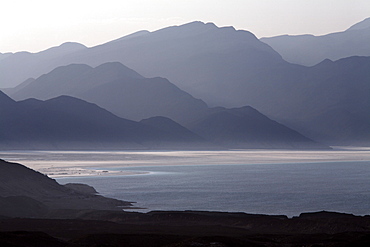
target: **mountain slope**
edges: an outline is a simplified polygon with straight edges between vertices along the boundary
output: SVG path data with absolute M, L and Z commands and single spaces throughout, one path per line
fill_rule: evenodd
M 187 93 L 181 90 L 164 78 L 145 78 L 134 71 L 119 63 L 106 63 L 94 68 L 86 65 L 78 64 L 73 64 L 66 66 L 59 67 L 33 81 L 11 94 L 14 99 L 18 100 L 30 98 L 47 99 L 63 95 L 67 95 L 74 96 L 95 103 L 104 108 L 121 117 L 134 120 L 138 120 L 155 116 L 166 116 L 178 121 L 183 122 L 190 121 L 207 109 L 207 105 L 203 102 L 194 98 Z
M 141 120 L 140 123 L 147 125 L 164 132 L 168 133 L 169 138 L 171 138 L 174 140 L 179 139 L 179 137 L 184 139 L 188 139 L 190 141 L 202 141 L 203 139 L 186 128 L 168 118 L 160 116 L 156 116 L 158 117 L 153 117 L 146 119 Z
M 320 36 L 306 35 L 299 35 L 293 36 L 289 35 L 285 35 L 267 38 L 260 38 L 261 41 L 271 46 L 275 50 L 281 54 L 284 59 L 289 62 L 308 66 L 312 66 L 326 59 L 335 60 L 352 56 L 370 56 L 370 18 L 368 18 L 354 25 L 348 29 L 342 32 L 332 33 Z
M 69 54 L 77 52 L 81 50 L 87 49 L 84 45 L 76 43 L 67 42 L 57 47 L 55 47 L 36 53 L 22 52 L 3 54 L 0 59 L 0 88 L 4 88 L 17 86 L 24 81 L 30 78 L 36 78 L 40 76 L 45 73 L 49 72 L 53 69 L 59 66 L 64 65 L 68 65 L 69 62 L 65 64 L 62 62 L 62 58 Z
M 311 68 L 304 78 L 302 77 L 300 83 L 296 88 L 294 92 L 297 98 L 283 101 L 278 105 L 273 106 L 271 111 L 282 112 L 285 110 L 283 123 L 293 127 L 302 133 L 316 140 L 335 143 L 342 145 L 370 145 L 370 85 L 369 81 L 370 75 L 370 57 L 351 57 L 332 62 L 327 60 Z
M 64 149 L 68 150 L 75 149 L 118 149 L 133 148 L 140 149 L 149 147 L 147 143 L 153 144 L 166 142 L 170 139 L 172 143 L 169 148 L 176 148 L 177 143 L 184 147 L 183 143 L 195 144 L 184 137 L 179 135 L 177 139 L 167 136 L 165 132 L 137 122 L 120 118 L 105 110 L 93 104 L 68 96 L 62 96 L 45 101 L 30 99 L 17 102 L 10 100 L 6 95 L 1 94 L 0 101 L 8 104 L 0 104 L 0 111 L 2 115 L 0 121 L 0 144 L 2 148 L 11 149 L 11 148 L 22 149 Z
M 22 54 L 14 54 L 8 58 L 0 61 L 0 76 L 10 75 L 6 78 L 0 77 L 0 81 L 5 84 L 0 87 L 15 86 L 31 77 L 36 78 L 48 72 L 57 67 L 74 63 L 86 64 L 94 67 L 107 62 L 118 61 L 133 69 L 146 77 L 155 77 L 159 76 L 167 78 L 178 86 L 194 96 L 211 102 L 212 98 L 207 96 L 215 90 L 206 87 L 214 84 L 222 88 L 217 92 L 222 92 L 225 87 L 224 79 L 243 81 L 245 76 L 258 74 L 260 69 L 271 66 L 275 66 L 282 62 L 281 56 L 270 47 L 257 39 L 252 33 L 245 31 L 237 31 L 231 27 L 219 28 L 211 23 L 193 22 L 184 25 L 165 28 L 154 32 L 142 32 L 137 35 L 130 35 L 117 40 L 87 49 L 81 49 L 71 53 L 67 52 L 63 56 L 55 55 L 45 50 L 49 58 L 48 62 L 36 64 L 18 57 Z M 40 53 L 32 54 L 33 59 L 38 60 Z M 26 76 L 29 67 L 32 72 Z M 23 80 L 18 79 L 22 74 Z M 23 54 L 28 58 L 29 54 Z
M 276 123 L 251 108 L 246 114 L 247 118 L 237 118 L 225 123 L 223 119 L 208 119 L 214 125 L 223 125 L 224 132 L 218 131 L 213 137 L 207 134 L 211 127 L 206 126 L 200 129 L 195 128 L 197 135 L 168 118 L 162 117 L 154 117 L 137 122 L 120 118 L 93 104 L 68 96 L 62 96 L 44 101 L 33 99 L 15 102 L 4 94 L 0 99 L 8 104 L 0 107 L 1 116 L 0 123 L 0 146 L 7 149 L 11 148 L 20 149 L 120 149 L 131 148 L 140 149 L 144 148 L 161 149 L 201 149 L 240 148 L 239 143 L 248 143 L 247 148 L 300 148 L 311 149 L 323 148 L 323 146 L 304 137 L 285 127 L 273 128 Z M 218 111 L 218 109 L 207 109 L 204 113 L 203 118 Z M 234 134 L 231 136 L 223 136 L 225 130 Z M 243 126 L 241 130 L 236 130 L 235 125 Z M 296 134 L 301 138 L 290 138 Z M 238 110 L 229 110 L 233 112 Z M 211 126 L 210 122 L 206 123 Z
M 361 137 L 362 133 L 370 132 L 368 122 L 369 110 L 368 99 L 369 92 L 368 83 L 368 59 L 364 57 L 352 57 L 333 62 L 326 60 L 316 66 L 308 67 L 288 63 L 269 46 L 261 42 L 251 33 L 244 31 L 238 31 L 230 27 L 219 28 L 210 23 L 193 22 L 185 25 L 171 27 L 153 32 L 141 32 L 98 46 L 87 49 L 82 49 L 59 58 L 59 63 L 85 63 L 91 66 L 97 66 L 106 61 L 118 61 L 122 62 L 145 76 L 160 76 L 168 78 L 178 87 L 203 100 L 211 106 L 236 107 L 250 105 L 268 116 L 301 132 L 313 139 L 336 145 L 345 142 L 352 144 L 357 142 L 370 143 L 370 139 Z M 198 102 L 200 106 L 194 107 L 195 101 L 189 106 L 185 103 L 172 108 L 168 102 L 178 102 L 179 96 L 155 103 L 151 109 L 151 101 L 158 100 L 164 95 L 156 92 L 160 98 L 150 94 L 146 97 L 140 98 L 144 107 L 138 108 L 137 112 L 144 112 L 147 107 L 154 115 L 138 115 L 134 112 L 129 118 L 138 119 L 161 115 L 169 117 L 188 127 L 190 115 L 181 116 L 185 112 L 194 112 L 192 121 L 203 114 L 201 109 L 206 109 L 204 102 Z M 117 90 L 117 82 L 113 82 L 106 89 L 96 87 L 93 91 L 79 96 L 90 101 L 99 100 L 98 104 L 118 114 L 126 106 L 131 95 L 127 95 L 118 101 L 106 100 L 106 94 L 120 95 L 123 88 Z M 333 117 L 332 111 L 340 112 L 344 119 L 338 123 Z M 162 112 L 156 110 L 165 107 L 171 108 L 173 112 L 171 116 L 168 109 Z M 341 123 L 346 134 L 339 131 Z M 120 109 L 114 110 L 113 105 L 119 105 Z M 357 28 L 348 31 L 362 31 Z M 131 85 L 139 85 L 135 80 Z M 88 93 L 93 97 L 86 98 Z M 119 115 L 126 118 L 130 115 Z
M 201 136 L 218 144 L 223 146 L 235 148 L 258 148 L 301 149 L 311 148 L 316 149 L 327 148 L 327 146 L 316 143 L 293 130 L 268 118 L 251 107 L 247 106 L 245 107 L 229 109 L 221 108 L 215 108 L 212 113 L 197 121 L 191 125 L 190 129 Z
M 126 37 L 94 47 L 88 50 L 73 54 L 67 58 L 77 62 L 95 66 L 107 61 L 118 61 L 133 69 L 146 77 L 154 77 L 158 76 L 165 77 L 177 86 L 194 96 L 203 100 L 212 105 L 234 106 L 229 102 L 229 98 L 245 80 L 251 80 L 260 74 L 286 63 L 282 59 L 280 55 L 267 45 L 259 41 L 252 33 L 245 31 L 238 31 L 231 27 L 220 28 L 211 23 L 194 22 L 183 25 L 165 28 L 154 32 L 148 32 L 131 37 Z M 229 86 L 226 81 L 232 82 Z

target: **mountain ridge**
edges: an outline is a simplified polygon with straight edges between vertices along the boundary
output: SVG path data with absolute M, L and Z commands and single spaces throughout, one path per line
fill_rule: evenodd
M 311 35 L 284 35 L 272 37 L 261 38 L 260 40 L 264 42 L 280 53 L 285 60 L 292 63 L 308 66 L 316 65 L 325 59 L 336 60 L 352 56 L 370 56 L 370 49 L 368 45 L 370 41 L 370 18 L 366 18 L 366 19 L 353 25 L 344 31 L 317 36 Z
M 44 100 L 62 95 L 68 95 L 80 98 L 95 103 L 121 117 L 138 121 L 145 118 L 156 116 L 167 116 L 177 121 L 184 122 L 189 121 L 207 109 L 207 105 L 202 101 L 193 97 L 180 89 L 166 79 L 161 77 L 151 78 L 144 78 L 136 72 L 117 62 L 109 62 L 93 68 L 87 65 L 79 64 L 73 64 L 56 68 L 51 72 L 40 77 L 16 91 L 10 93 L 14 99 L 19 100 L 30 98 L 35 98 Z
M 120 118 L 94 104 L 69 96 L 61 96 L 43 101 L 35 99 L 28 99 L 16 102 L 12 100 L 5 95 L 4 98 L 10 100 L 10 106 L 0 106 L 0 111 L 3 116 L 0 120 L 0 146 L 4 149 L 65 149 L 69 150 L 80 149 L 162 149 L 220 149 L 240 147 L 238 145 L 225 145 L 221 142 L 216 142 L 202 131 L 195 134 L 193 129 L 186 128 L 166 117 L 157 116 L 137 122 Z M 238 138 L 232 125 L 223 127 L 234 134 L 231 139 L 237 139 L 247 147 L 254 148 L 258 147 L 269 148 L 296 148 L 315 149 L 328 148 L 302 136 L 297 139 L 290 137 L 294 131 L 284 126 L 285 132 L 272 134 L 271 129 L 276 123 L 265 116 L 259 123 L 244 129 L 242 138 Z M 247 122 L 236 119 L 239 124 L 247 126 L 257 118 L 263 116 L 255 110 L 249 110 Z M 204 115 L 217 112 L 220 110 L 209 108 Z M 249 138 L 253 132 L 260 133 L 253 139 Z M 281 140 L 273 139 L 274 135 L 279 135 Z M 302 142 L 302 145 L 296 145 L 295 142 Z M 221 137 L 222 130 L 216 134 Z M 263 125 L 266 129 L 261 129 L 259 125 Z M 262 146 L 257 143 L 266 142 Z M 216 122 L 222 124 L 222 119 Z M 264 134 L 268 130 L 269 134 Z
M 107 61 L 119 61 L 145 77 L 166 78 L 180 89 L 211 107 L 220 106 L 230 108 L 250 105 L 272 118 L 294 129 L 298 130 L 312 139 L 332 145 L 336 145 L 337 141 L 348 141 L 349 145 L 357 141 L 359 134 L 354 135 L 351 141 L 350 133 L 358 132 L 355 126 L 361 125 L 360 129 L 365 133 L 368 125 L 365 120 L 355 124 L 356 119 L 366 119 L 369 114 L 367 105 L 369 89 L 366 83 L 368 73 L 366 69 L 368 62 L 366 58 L 358 57 L 342 58 L 345 60 L 335 60 L 332 64 L 328 61 L 309 67 L 288 63 L 274 49 L 258 40 L 251 32 L 239 31 L 229 27 L 219 28 L 213 24 L 194 22 L 186 25 L 174 26 L 124 39 L 68 54 L 59 60 L 58 63 L 86 63 L 90 66 L 97 66 Z M 343 122 L 352 122 L 351 128 L 346 128 L 348 138 L 341 140 L 342 132 L 322 133 L 320 121 L 329 127 L 329 122 L 334 126 L 338 125 L 331 112 L 335 108 L 342 113 L 351 112 L 358 116 L 351 120 L 351 114 L 347 114 Z M 113 111 L 111 104 L 118 104 L 107 100 L 100 92 L 102 88 L 91 94 L 101 99 L 100 105 L 118 115 L 120 111 Z M 106 94 L 119 94 L 123 89 L 116 90 L 119 82 L 111 82 L 110 90 L 106 89 Z M 186 125 L 180 113 L 166 116 Z M 137 120 L 153 116 L 150 112 L 146 115 L 135 116 Z M 351 61 L 350 70 L 343 65 L 343 61 Z M 146 101 L 147 106 L 151 106 L 148 96 L 141 99 Z M 168 99 L 168 102 L 177 102 L 177 99 Z M 83 98 L 89 101 L 95 101 L 91 98 Z M 159 112 L 154 115 L 167 115 Z M 321 52 L 309 52 L 313 55 Z M 131 85 L 139 84 L 132 81 Z M 316 125 L 308 124 L 315 121 Z
M 17 102 L 12 100 L 6 105 L 0 104 L 0 110 L 2 117 L 0 120 L 0 145 L 2 149 L 35 149 L 58 150 L 63 149 L 67 150 L 84 149 L 134 149 L 163 148 L 172 149 L 181 146 L 181 148 L 192 148 L 198 145 L 203 147 L 207 147 L 207 142 L 199 139 L 190 139 L 182 135 L 176 135 L 176 128 L 171 136 L 162 131 L 135 121 L 120 118 L 98 106 L 70 96 L 61 96 L 44 101 L 33 99 L 29 99 Z M 0 102 L 10 99 L 4 94 L 0 94 Z
M 369 18 L 365 18 L 364 20 L 357 23 L 353 25 L 345 31 L 354 30 L 365 29 L 370 28 L 370 16 Z

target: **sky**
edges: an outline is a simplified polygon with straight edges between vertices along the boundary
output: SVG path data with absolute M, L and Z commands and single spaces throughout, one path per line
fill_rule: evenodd
M 370 0 L 364 0 L 107 0 L 101 1 L 85 0 L 0 0 L 0 53 L 23 51 L 36 52 L 67 42 L 78 42 L 90 47 L 113 40 L 137 31 L 144 30 L 154 31 L 168 26 L 179 25 L 194 21 L 212 22 L 219 26 L 233 26 L 237 29 L 249 30 L 258 37 L 268 37 L 285 34 L 309 34 L 320 35 L 344 30 L 370 16 Z

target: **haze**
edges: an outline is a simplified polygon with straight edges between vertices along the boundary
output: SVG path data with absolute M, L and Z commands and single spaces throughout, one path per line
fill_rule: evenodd
M 97 1 L 51 1 L 41 0 L 29 1 L 20 0 L 16 1 L 2 1 L 0 20 L 1 25 L 0 48 L 0 53 L 23 51 L 37 52 L 70 40 L 92 46 L 109 41 L 139 30 L 147 30 L 152 31 L 163 27 L 182 24 L 196 20 L 207 22 L 212 22 L 219 26 L 233 26 L 238 29 L 249 30 L 259 37 L 265 37 L 283 34 L 299 34 L 308 33 L 317 35 L 344 30 L 353 24 L 367 18 L 370 11 L 370 2 L 366 0 L 349 1 L 345 0 L 297 0 L 293 1 L 287 0 L 276 1 L 272 0 L 264 0 L 260 1 L 246 0 L 217 1 L 205 0 L 200 1 L 190 0 L 169 1 L 165 0 L 150 1 L 146 0 L 137 0 L 119 1 L 115 0 Z

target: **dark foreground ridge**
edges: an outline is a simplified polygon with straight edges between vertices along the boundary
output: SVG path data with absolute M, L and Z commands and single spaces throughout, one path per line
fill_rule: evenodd
M 55 180 L 50 178 L 45 175 L 28 168 L 20 164 L 7 162 L 0 159 L 0 214 L 7 217 L 32 218 L 64 217 L 73 218 L 75 213 L 85 210 L 120 210 L 123 208 L 131 207 L 131 203 L 104 197 L 96 194 L 96 191 L 87 185 L 82 185 L 70 184 L 65 186 L 58 184 Z
M 189 246 L 215 246 L 219 247 L 230 246 L 363 246 L 370 246 L 370 216 L 357 216 L 346 214 L 327 212 L 307 213 L 291 219 L 284 216 L 257 215 L 241 213 L 202 212 L 196 211 L 172 212 L 154 212 L 144 213 L 101 211 L 92 211 L 82 214 L 74 219 L 44 219 L 8 218 L 0 219 L 0 246 L 7 246 L 136 246 L 149 246 L 153 247 L 160 246 L 174 247 Z

